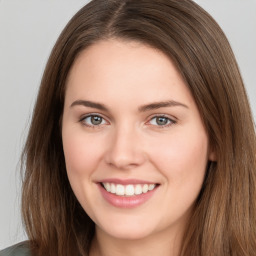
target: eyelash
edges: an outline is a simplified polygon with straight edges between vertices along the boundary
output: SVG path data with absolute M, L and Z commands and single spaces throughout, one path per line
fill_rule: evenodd
M 99 127 L 103 124 L 95 125 L 86 123 L 85 120 L 88 118 L 96 117 L 100 118 L 106 122 L 107 123 L 108 123 L 105 118 L 104 119 L 101 115 L 95 114 L 91 114 L 87 115 L 81 118 L 79 121 L 80 122 L 85 126 L 89 127 L 90 128 L 101 128 Z
M 168 123 L 169 124 L 159 125 L 154 125 L 152 126 L 157 126 L 159 128 L 164 128 L 169 127 L 177 123 L 178 122 L 165 115 L 155 115 L 146 123 L 148 123 L 154 119 L 161 118 L 166 119 Z
M 178 122 L 165 115 L 155 115 L 149 119 L 150 120 L 146 122 L 147 125 L 151 125 L 149 123 L 153 120 L 158 118 L 162 118 L 167 120 L 168 124 L 160 125 L 155 124 L 151 126 L 155 126 L 159 128 L 165 128 L 173 125 L 177 123 Z M 96 114 L 90 114 L 83 117 L 78 121 L 84 124 L 82 125 L 84 125 L 90 128 L 101 128 L 99 127 L 106 124 L 102 124 L 96 125 L 86 123 L 85 121 L 87 118 L 98 117 L 96 118 L 101 118 L 101 120 L 104 120 L 107 124 L 108 122 L 107 120 L 100 115 Z

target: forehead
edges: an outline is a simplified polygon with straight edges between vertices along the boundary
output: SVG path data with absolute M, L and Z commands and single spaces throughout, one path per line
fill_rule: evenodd
M 163 66 L 168 66 L 167 63 L 170 65 L 172 61 L 167 56 L 158 49 L 154 48 L 150 46 L 137 41 L 128 41 L 113 39 L 107 40 L 101 40 L 95 43 L 84 50 L 79 54 L 74 63 L 70 71 L 69 81 L 75 78 L 81 70 L 81 68 L 87 68 L 87 70 L 83 70 L 87 76 L 96 69 L 102 71 L 101 75 L 104 75 L 106 73 L 112 74 L 113 73 L 117 74 L 122 71 L 126 73 L 130 70 L 136 69 L 139 72 L 144 72 L 148 70 L 153 71 L 164 71 Z M 131 77 L 133 73 L 130 72 L 129 74 Z M 141 75 L 144 73 L 140 73 Z
M 168 56 L 163 53 L 159 50 L 138 42 L 130 41 L 108 40 L 98 42 L 81 52 L 74 64 L 70 72 L 67 84 L 67 89 L 66 96 L 93 98 L 94 100 L 111 99 L 111 96 L 120 99 L 128 99 L 132 100 L 139 99 L 147 101 L 157 101 L 169 97 L 177 97 L 176 101 L 185 96 L 188 100 L 192 100 L 190 93 L 181 76 Z

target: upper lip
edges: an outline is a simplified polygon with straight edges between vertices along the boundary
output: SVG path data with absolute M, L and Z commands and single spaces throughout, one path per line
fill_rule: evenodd
M 100 183 L 110 183 L 126 185 L 131 184 L 158 184 L 158 183 L 150 181 L 141 180 L 137 179 L 122 179 L 112 178 L 110 179 L 104 179 L 97 182 Z

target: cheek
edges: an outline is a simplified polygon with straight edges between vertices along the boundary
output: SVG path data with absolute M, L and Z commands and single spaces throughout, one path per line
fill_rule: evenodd
M 66 168 L 69 176 L 74 175 L 78 175 L 79 177 L 91 175 L 96 168 L 100 160 L 101 154 L 101 149 L 96 141 L 87 136 L 83 136 L 79 133 L 71 132 L 73 133 L 63 133 L 63 145 L 66 164 Z
M 96 170 L 102 154 L 99 146 L 100 144 L 96 143 L 95 138 L 93 139 L 89 136 L 85 136 L 85 134 L 79 130 L 74 129 L 69 131 L 64 130 L 62 134 L 64 154 L 65 156 L 66 168 L 69 181 L 73 191 L 76 197 L 82 206 L 89 216 L 93 216 L 94 215 L 92 211 L 93 208 L 91 204 L 90 198 L 96 198 L 95 190 L 91 189 L 92 185 L 94 184 L 92 179 L 94 171 Z
M 154 147 L 151 147 L 151 156 L 155 165 L 169 181 L 169 182 L 184 186 L 185 183 L 197 186 L 202 183 L 204 176 L 208 159 L 208 140 L 206 134 L 203 132 L 191 132 L 184 132 L 173 134 L 164 138 L 156 143 Z

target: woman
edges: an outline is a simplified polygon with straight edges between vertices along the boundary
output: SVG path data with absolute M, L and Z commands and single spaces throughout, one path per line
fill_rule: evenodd
M 22 200 L 22 213 L 30 242 L 7 249 L 2 255 L 77 255 L 170 255 L 254 255 L 256 238 L 255 229 L 256 212 L 255 197 L 256 146 L 254 125 L 244 86 L 233 53 L 225 36 L 213 19 L 195 3 L 189 0 L 176 1 L 172 0 L 93 0 L 75 15 L 61 34 L 50 56 L 41 84 L 23 157 L 25 169 Z

